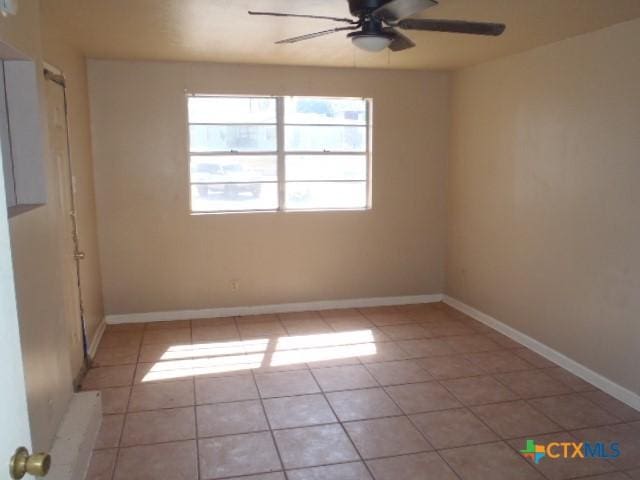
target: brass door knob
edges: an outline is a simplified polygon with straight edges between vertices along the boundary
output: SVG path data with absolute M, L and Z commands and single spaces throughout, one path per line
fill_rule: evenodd
M 11 459 L 9 468 L 11 478 L 16 480 L 23 478 L 25 474 L 41 477 L 46 476 L 49 471 L 51 464 L 51 458 L 49 454 L 43 453 L 37 453 L 30 455 L 27 449 L 23 447 L 19 447 Z

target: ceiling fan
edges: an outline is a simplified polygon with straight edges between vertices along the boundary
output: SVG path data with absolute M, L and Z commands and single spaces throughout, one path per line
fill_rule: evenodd
M 436 0 L 348 0 L 351 15 L 358 19 L 310 15 L 269 12 L 249 11 L 249 15 L 263 15 L 268 16 L 310 18 L 347 23 L 348 26 L 334 28 L 278 41 L 276 44 L 294 43 L 342 31 L 352 31 L 347 36 L 358 47 L 364 50 L 375 52 L 388 48 L 393 51 L 400 51 L 414 47 L 415 43 L 397 29 L 445 32 L 482 35 L 497 36 L 501 35 L 505 29 L 505 24 L 454 20 L 422 19 L 406 18 L 439 4 Z

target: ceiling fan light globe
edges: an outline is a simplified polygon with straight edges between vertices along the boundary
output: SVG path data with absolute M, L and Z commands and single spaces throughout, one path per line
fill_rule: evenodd
M 383 50 L 389 46 L 392 40 L 390 37 L 383 35 L 355 35 L 351 37 L 351 39 L 353 44 L 357 47 L 363 50 L 370 52 L 379 52 Z

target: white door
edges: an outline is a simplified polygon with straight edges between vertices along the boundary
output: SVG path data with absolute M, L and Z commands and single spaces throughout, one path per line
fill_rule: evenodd
M 80 250 L 76 217 L 73 180 L 69 152 L 65 94 L 64 89 L 64 78 L 48 71 L 45 73 L 46 83 L 46 95 L 51 154 L 56 161 L 60 206 L 60 210 L 63 214 L 61 225 L 62 252 L 64 275 L 64 286 L 65 317 L 69 323 L 68 330 L 71 334 L 70 344 L 72 352 L 71 359 L 73 372 L 80 371 L 84 356 L 83 345 L 85 341 L 82 317 L 82 301 L 80 287 L 79 266 L 78 262 L 84 255 Z
M 4 180 L 4 176 L 0 174 L 0 383 L 1 387 L 0 392 L 0 479 L 9 479 L 8 462 L 17 448 L 21 446 L 31 449 L 31 441 L 20 339 L 12 262 Z

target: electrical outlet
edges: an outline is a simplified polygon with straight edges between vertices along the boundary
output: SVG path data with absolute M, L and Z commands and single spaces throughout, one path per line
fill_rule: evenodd
M 47 407 L 46 407 L 48 418 L 53 418 L 54 414 L 54 408 L 55 404 L 53 398 L 49 397 L 47 399 Z
M 231 290 L 235 292 L 239 291 L 240 287 L 240 280 L 236 279 L 234 279 L 230 281 Z

